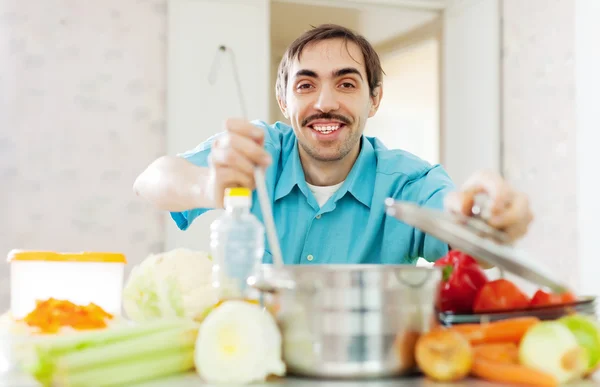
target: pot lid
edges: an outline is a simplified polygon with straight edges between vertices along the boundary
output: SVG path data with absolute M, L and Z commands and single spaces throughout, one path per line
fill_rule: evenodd
M 549 270 L 538 262 L 534 262 L 528 254 L 510 244 L 506 234 L 491 227 L 483 220 L 477 216 L 469 217 L 453 214 L 448 212 L 419 206 L 415 202 L 399 201 L 389 198 L 385 202 L 387 214 L 436 238 L 447 243 L 453 248 L 463 252 L 529 281 L 536 285 L 549 288 L 552 292 L 561 292 L 569 290 L 569 287 Z

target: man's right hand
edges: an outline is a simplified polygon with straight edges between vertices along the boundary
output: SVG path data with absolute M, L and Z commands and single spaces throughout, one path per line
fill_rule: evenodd
M 253 190 L 255 186 L 254 177 L 254 168 L 259 167 L 268 167 L 272 162 L 271 157 L 264 147 L 264 131 L 245 120 L 233 119 L 228 119 L 225 124 L 224 133 L 215 140 L 211 148 L 211 152 L 209 156 L 209 168 L 210 172 L 209 187 L 209 193 L 213 195 L 213 202 L 217 208 L 223 208 L 224 189 L 234 187 L 246 187 Z

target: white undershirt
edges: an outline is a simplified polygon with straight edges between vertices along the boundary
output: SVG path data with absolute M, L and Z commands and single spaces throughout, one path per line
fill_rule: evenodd
M 320 208 L 322 207 L 337 190 L 341 187 L 344 182 L 342 181 L 341 183 L 331 186 L 315 186 L 307 183 L 309 188 L 315 197 Z

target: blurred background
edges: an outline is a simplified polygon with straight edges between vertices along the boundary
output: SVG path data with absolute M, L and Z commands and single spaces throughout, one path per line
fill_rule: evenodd
M 132 266 L 150 254 L 180 247 L 208 250 L 208 226 L 217 213 L 205 215 L 186 232 L 178 231 L 168 216 L 153 209 L 132 194 L 133 179 L 155 158 L 188 150 L 220 130 L 224 118 L 241 116 L 245 105 L 250 119 L 283 120 L 276 103 L 274 89 L 277 65 L 287 45 L 312 25 L 336 22 L 364 34 L 381 54 L 385 75 L 382 108 L 367 124 L 366 134 L 380 137 L 390 148 L 401 148 L 445 166 L 458 185 L 477 169 L 488 168 L 501 172 L 512 184 L 529 195 L 536 218 L 521 246 L 584 293 L 600 295 L 600 247 L 595 239 L 600 208 L 597 198 L 600 132 L 600 53 L 595 42 L 600 35 L 600 0 L 111 0 L 92 2 L 61 0 L 30 1 L 2 0 L 0 6 L 0 187 L 0 255 L 14 248 L 68 251 L 123 251 Z M 9 265 L 0 263 L 0 310 L 8 309 Z M 233 51 L 236 67 L 226 55 L 220 59 L 214 84 L 207 79 L 220 44 Z M 242 105 L 235 80 L 236 70 L 240 78 Z

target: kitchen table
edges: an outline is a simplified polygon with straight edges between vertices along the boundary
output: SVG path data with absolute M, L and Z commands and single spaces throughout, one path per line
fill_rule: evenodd
M 249 385 L 251 387 L 366 387 L 491 387 L 510 386 L 505 384 L 492 383 L 477 379 L 468 379 L 454 383 L 440 383 L 431 381 L 421 376 L 415 376 L 413 377 L 397 378 L 373 380 L 325 380 L 302 378 L 288 377 L 266 383 L 261 383 Z M 221 387 L 221 386 L 204 383 L 199 376 L 192 372 L 127 387 L 198 387 L 202 386 L 207 387 Z M 28 378 L 17 377 L 19 378 L 4 379 L 0 375 L 0 387 L 37 387 L 39 385 Z M 597 373 L 593 379 L 582 381 L 577 381 L 571 385 L 581 387 L 594 387 L 600 385 L 600 373 Z
M 295 378 L 291 377 L 267 383 L 248 385 L 252 387 L 274 387 L 272 386 L 289 387 L 426 387 L 491 387 L 508 386 L 505 384 L 492 383 L 476 379 L 469 379 L 454 383 L 437 383 L 426 379 L 420 376 L 413 377 L 373 380 L 358 380 L 354 381 L 340 380 L 324 380 Z M 155 381 L 136 386 L 137 387 L 170 387 L 168 386 L 181 387 L 208 386 L 221 387 L 217 385 L 204 384 L 197 375 L 190 373 L 182 376 L 178 376 Z M 571 385 L 581 387 L 596 387 L 600 385 L 600 373 L 592 380 L 579 381 Z

